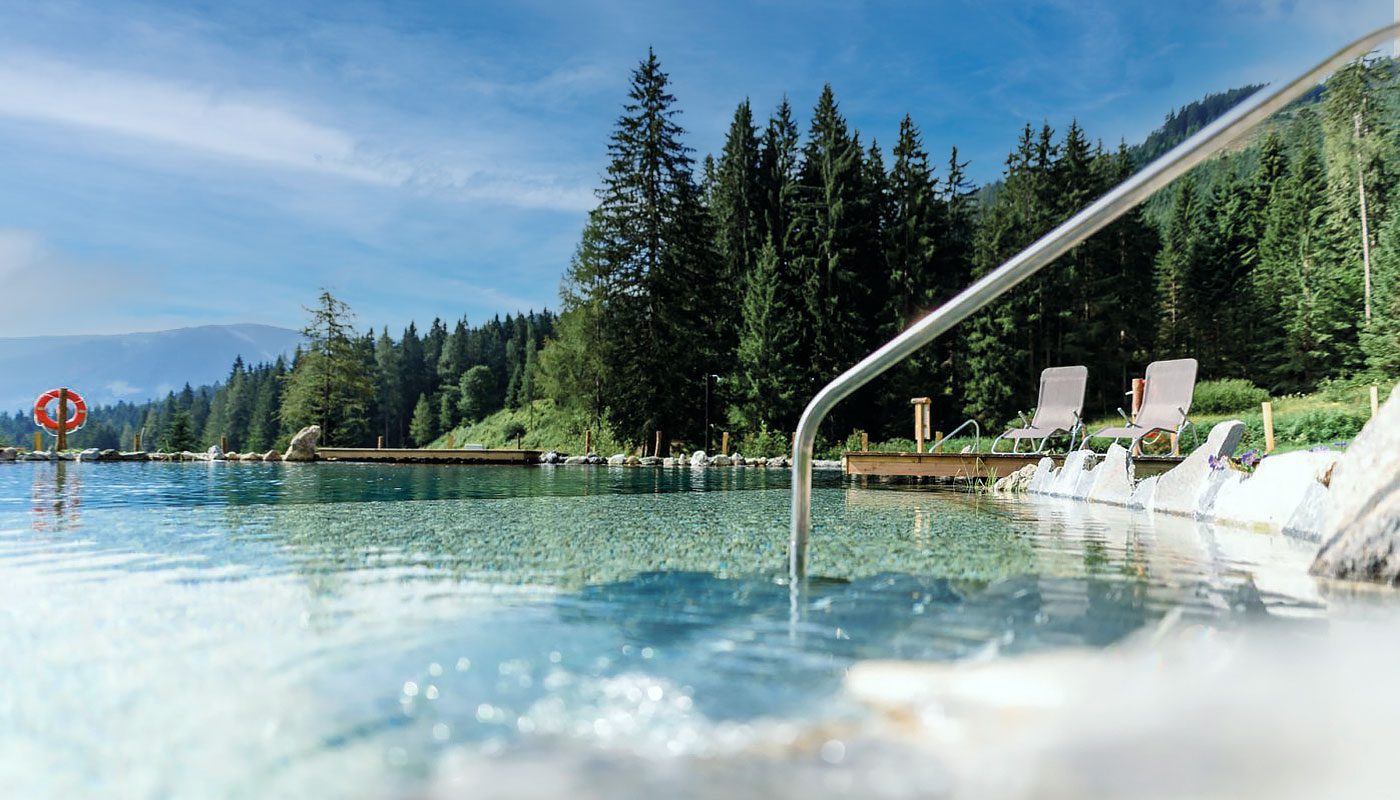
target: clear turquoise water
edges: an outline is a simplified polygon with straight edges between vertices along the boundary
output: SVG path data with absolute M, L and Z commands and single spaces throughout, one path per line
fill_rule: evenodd
M 886 787 L 892 795 L 928 796 L 940 776 L 884 750 L 831 763 L 831 730 L 860 732 L 864 713 L 838 691 L 845 669 L 862 659 L 958 660 L 1116 642 L 1173 612 L 1221 628 L 1267 622 L 1306 629 L 1327 612 L 1304 568 L 1314 546 L 1279 536 L 1234 532 L 1079 505 L 992 499 L 967 493 L 862 486 L 830 473 L 817 475 L 812 579 L 792 604 L 785 579 L 787 475 L 780 471 L 239 464 L 12 464 L 0 472 L 0 797 L 329 797 L 537 795 L 687 796 L 774 787 L 813 796 L 850 789 L 836 778 L 857 767 L 885 775 L 894 761 L 906 781 Z

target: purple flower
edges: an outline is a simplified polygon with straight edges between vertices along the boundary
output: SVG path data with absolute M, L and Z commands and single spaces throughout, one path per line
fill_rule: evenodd
M 1254 469 L 1260 462 L 1263 459 L 1258 450 L 1252 449 L 1243 454 L 1240 461 L 1241 464 L 1248 469 Z

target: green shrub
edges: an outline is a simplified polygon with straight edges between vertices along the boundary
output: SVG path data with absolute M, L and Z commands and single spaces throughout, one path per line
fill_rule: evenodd
M 1322 408 L 1308 410 L 1293 414 L 1274 414 L 1275 447 L 1283 449 L 1293 449 L 1349 441 L 1354 438 L 1368 419 L 1367 413 L 1352 410 Z M 1259 412 L 1239 416 L 1246 428 L 1239 450 L 1262 449 L 1266 444 L 1262 416 Z
M 1193 412 L 1204 414 L 1223 414 L 1257 409 L 1261 403 L 1269 400 L 1269 393 L 1246 380 L 1237 378 L 1229 378 L 1202 382 L 1196 385 L 1192 408 Z
M 775 457 L 781 455 L 789 455 L 790 441 L 788 436 L 781 432 L 768 430 L 766 426 L 762 426 L 758 432 L 748 432 L 740 436 L 737 441 L 737 451 L 748 457 Z

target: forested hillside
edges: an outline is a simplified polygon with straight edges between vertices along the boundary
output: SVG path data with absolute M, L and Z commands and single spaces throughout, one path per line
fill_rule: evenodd
M 595 429 L 608 442 L 704 441 L 704 423 L 748 437 L 785 437 L 820 386 L 974 279 L 990 271 L 1156 155 L 1222 113 L 1257 87 L 1230 90 L 1179 109 L 1140 147 L 1105 146 L 1073 122 L 1062 131 L 1026 124 L 995 183 L 979 189 L 969 182 L 954 142 L 937 142 L 938 158 L 913 119 L 905 116 L 888 150 L 850 127 L 828 85 L 803 124 L 787 100 L 761 120 L 747 101 L 738 104 L 721 152 L 698 160 L 686 143 L 678 101 L 654 53 L 637 67 L 607 150 L 609 164 L 561 288 L 562 311 L 517 315 L 475 327 L 434 321 L 422 335 L 412 324 L 400 337 L 355 331 L 348 308 L 323 294 L 293 364 L 236 365 L 222 385 L 174 393 L 158 404 L 104 408 L 74 445 L 126 444 L 142 428 L 148 445 L 202 447 L 225 435 L 234 450 L 264 450 L 304 424 L 320 423 L 332 444 L 422 444 L 501 408 L 526 408 L 510 425 Z M 910 396 L 934 396 L 935 428 L 947 430 L 970 415 L 992 430 L 1033 406 L 1040 370 L 1051 365 L 1086 364 L 1091 375 L 1086 417 L 1109 414 L 1150 360 L 1186 356 L 1200 358 L 1203 379 L 1239 377 L 1277 394 L 1309 390 L 1332 378 L 1366 376 L 1388 384 L 1400 376 L 1400 90 L 1393 60 L 1375 58 L 1343 69 L 1308 100 L 1279 115 L 1261 134 L 1199 168 L 839 407 L 825 430 L 830 440 L 862 428 L 877 438 L 907 434 Z M 21 415 L 0 418 L 0 437 L 25 441 L 33 426 Z M 536 422 L 534 401 L 557 420 Z
M 916 123 L 906 116 L 888 152 L 850 127 L 828 85 L 802 129 L 786 101 L 760 122 L 747 102 L 739 103 L 722 152 L 697 164 L 684 142 L 678 103 L 654 54 L 634 71 L 628 99 L 608 146 L 610 165 L 564 285 L 558 335 L 541 353 L 541 382 L 552 399 L 610 423 L 621 438 L 644 443 L 654 429 L 700 441 L 706 394 L 724 411 L 719 421 L 733 431 L 792 431 L 804 403 L 825 382 L 971 280 L 989 271 L 1132 172 L 1138 160 L 1170 146 L 1237 102 L 1256 87 L 1222 93 L 1173 113 L 1143 148 L 1105 147 L 1073 122 L 1063 131 L 1026 125 L 1008 158 L 996 191 L 979 195 L 967 181 L 954 143 L 940 143 L 948 158 L 934 159 Z M 1048 366 L 1085 363 L 1091 370 L 1089 414 L 1117 406 L 1129 381 L 1150 360 L 1190 355 L 1202 360 L 1202 378 L 1243 377 L 1277 393 L 1309 389 L 1324 379 L 1372 371 L 1390 381 L 1400 374 L 1396 325 L 1400 287 L 1393 174 L 1400 164 L 1395 64 L 1381 58 L 1352 65 L 1331 79 L 1318 99 L 1282 114 L 1266 133 L 1165 190 L 1160 221 L 1140 211 L 1118 222 L 836 410 L 828 430 L 838 437 L 857 427 L 879 436 L 905 431 L 909 396 L 934 395 L 936 426 L 944 430 L 969 415 L 994 428 L 1033 404 L 1039 371 Z

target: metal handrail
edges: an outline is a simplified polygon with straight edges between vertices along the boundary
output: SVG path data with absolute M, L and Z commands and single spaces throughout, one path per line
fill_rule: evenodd
M 975 434 L 975 442 L 973 448 L 973 452 L 980 451 L 980 439 L 981 437 L 980 426 L 975 419 L 969 419 L 955 428 L 940 441 L 932 444 L 929 451 L 930 453 L 937 452 L 941 447 L 943 442 L 954 438 L 957 434 L 970 425 L 974 428 Z
M 816 435 L 821 422 L 835 405 L 851 393 L 988 304 L 1101 229 L 1198 164 L 1217 153 L 1275 113 L 1308 92 L 1336 68 L 1400 34 L 1400 24 L 1396 22 L 1357 39 L 1290 82 L 1275 89 L 1263 89 L 1162 156 L 898 335 L 822 388 L 803 411 L 794 440 L 791 499 L 790 575 L 795 585 L 805 575 L 811 524 L 811 469 Z

